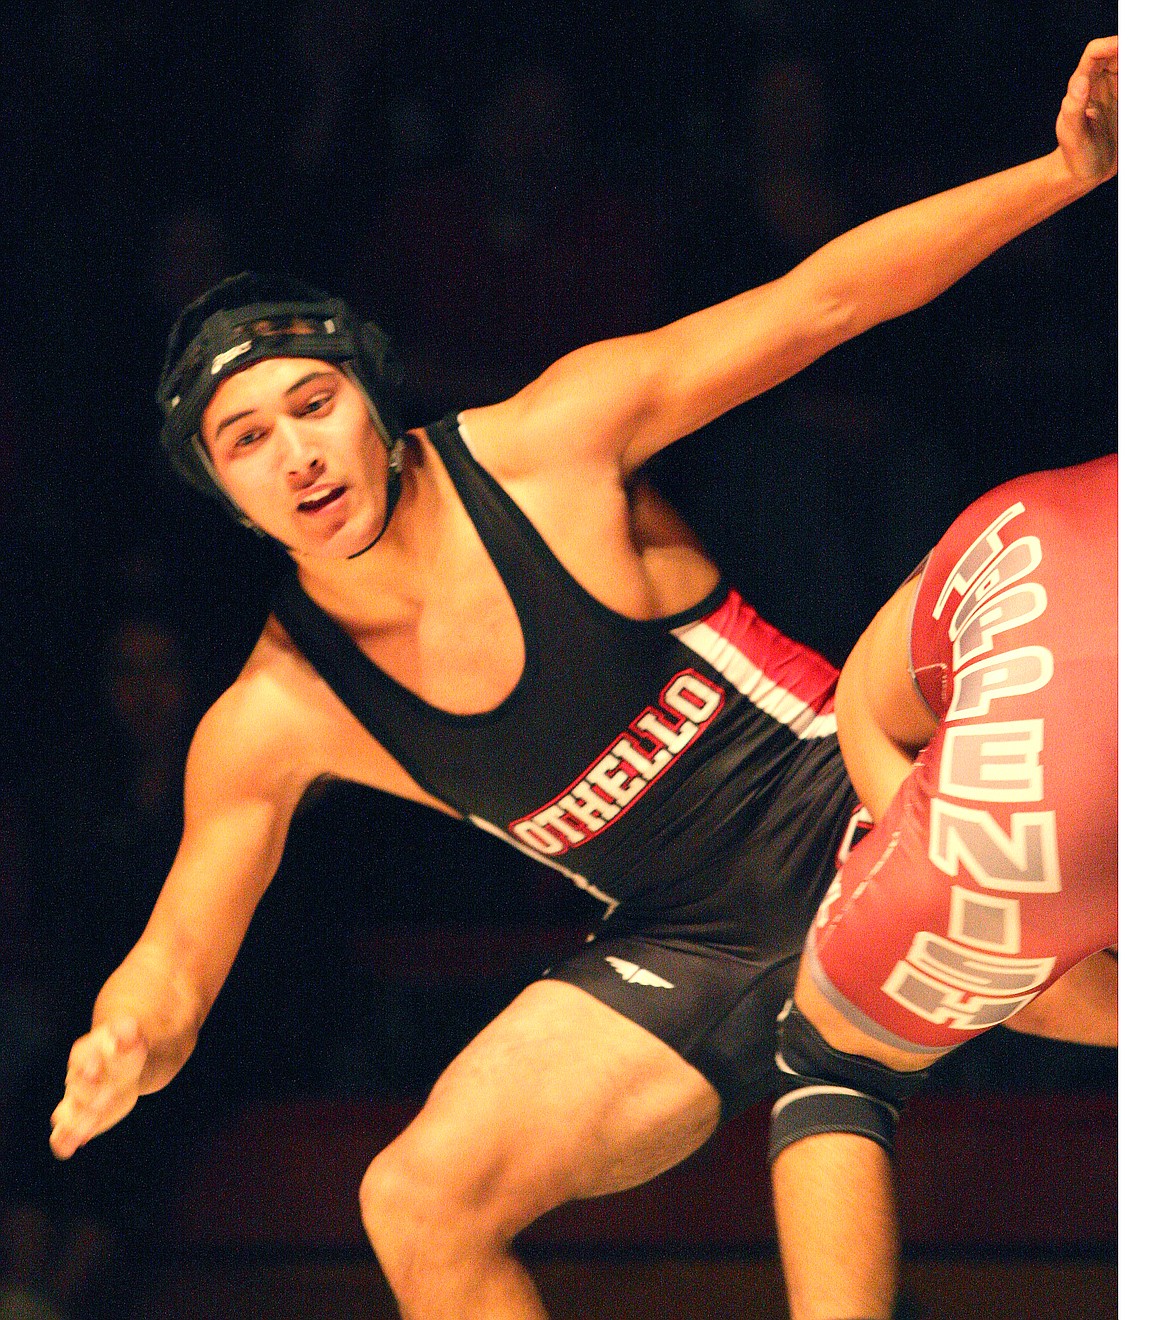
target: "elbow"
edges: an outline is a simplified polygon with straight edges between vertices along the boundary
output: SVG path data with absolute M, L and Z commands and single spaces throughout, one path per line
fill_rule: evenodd
M 810 361 L 867 329 L 874 323 L 871 294 L 867 299 L 861 279 L 847 279 L 836 264 L 829 264 L 820 259 L 821 254 L 814 254 L 784 278 L 792 283 L 792 293 L 807 331 L 812 349 Z
M 828 289 L 822 294 L 816 320 L 820 335 L 825 346 L 823 352 L 861 334 L 872 323 L 865 320 L 859 300 L 843 289 Z

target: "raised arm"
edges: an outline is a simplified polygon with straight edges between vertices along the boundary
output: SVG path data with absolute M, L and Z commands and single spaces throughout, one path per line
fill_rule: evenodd
M 194 1048 L 200 1028 L 233 963 L 258 902 L 276 870 L 292 814 L 304 786 L 279 748 L 271 722 L 259 719 L 249 695 L 234 687 L 206 714 L 194 738 L 187 763 L 184 832 L 178 853 L 142 937 L 103 986 L 95 1005 L 91 1030 L 75 1043 L 69 1057 L 64 1097 L 52 1115 L 51 1148 L 60 1159 L 70 1157 L 78 1148 L 125 1117 L 141 1095 L 161 1088 L 178 1072 Z
M 502 408 L 512 408 L 511 423 L 536 420 L 537 443 L 554 433 L 559 442 L 600 446 L 616 453 L 627 475 L 663 447 L 788 378 L 837 345 L 880 322 L 900 316 L 932 300 L 1003 245 L 1115 174 L 1117 166 L 1117 38 L 1090 42 L 1071 80 L 1056 123 L 1057 147 L 1047 155 L 887 213 L 836 238 L 780 278 L 646 334 L 592 345 L 566 356 Z

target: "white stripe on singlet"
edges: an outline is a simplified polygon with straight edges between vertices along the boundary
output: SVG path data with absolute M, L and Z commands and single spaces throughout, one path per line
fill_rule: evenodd
M 730 641 L 704 622 L 700 621 L 673 630 L 674 636 L 706 661 L 759 709 L 787 727 L 800 739 L 822 738 L 837 733 L 836 713 L 819 715 L 805 702 L 770 678 Z

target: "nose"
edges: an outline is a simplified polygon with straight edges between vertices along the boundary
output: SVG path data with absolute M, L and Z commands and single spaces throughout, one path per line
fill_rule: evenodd
M 283 460 L 286 473 L 294 487 L 306 486 L 318 478 L 324 466 L 318 443 L 312 435 L 290 418 L 282 418 L 276 423 L 283 446 Z

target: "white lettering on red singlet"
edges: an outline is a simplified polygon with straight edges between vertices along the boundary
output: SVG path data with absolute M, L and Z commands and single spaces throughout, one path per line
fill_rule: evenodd
M 1005 524 L 1024 512 L 1024 504 L 1016 502 L 994 520 L 991 524 L 962 555 L 945 582 L 932 612 L 935 619 L 941 618 L 951 592 L 956 592 L 963 598 L 976 585 L 988 564 L 1003 550 L 1004 544 L 998 532 Z
M 1047 605 L 1047 597 L 1043 587 L 1035 583 L 1024 583 L 984 602 L 979 609 L 971 613 L 960 628 L 956 629 L 952 623 L 951 634 L 954 644 L 953 655 L 956 668 L 977 657 L 991 651 L 995 635 L 1035 619 L 1044 612 Z
M 981 723 L 965 727 L 948 727 L 945 732 L 939 769 L 939 791 L 948 796 L 967 800 L 997 802 L 1040 801 L 1043 796 L 1043 768 L 1039 762 L 1043 744 L 1043 719 L 1024 719 L 997 723 Z
M 1046 686 L 1054 672 L 1051 652 L 1043 646 L 1028 646 L 1000 654 L 993 653 L 969 664 L 955 675 L 953 695 L 947 715 L 948 720 L 980 717 L 989 713 L 993 701 L 1026 694 Z
M 938 794 L 930 803 L 929 860 L 938 870 L 954 878 L 947 934 L 919 930 L 885 982 L 883 992 L 926 1021 L 963 1031 L 979 1031 L 1006 1019 L 1033 999 L 1052 973 L 1055 958 L 1023 958 L 1020 894 L 1057 893 L 1061 888 L 1056 812 L 1052 810 L 1012 811 L 1006 830 L 982 803 L 1042 802 L 1044 789 L 1044 720 L 1037 718 L 985 722 L 997 702 L 1040 690 L 1051 681 L 1055 668 L 1052 652 L 1040 645 L 1009 647 L 1014 630 L 1042 616 L 1049 600 L 1042 584 L 1026 580 L 1043 559 L 1039 538 L 1027 534 L 1006 545 L 1000 531 L 1025 510 L 1018 501 L 993 520 L 960 557 L 937 598 L 932 617 L 940 620 L 953 594 L 960 598 L 949 625 L 954 683 L 940 757 Z
M 572 785 L 549 804 L 509 824 L 509 832 L 525 846 L 546 857 L 556 856 L 595 837 L 623 814 L 704 730 L 723 706 L 725 690 L 689 668 L 674 676 L 661 692 L 658 705 L 646 708 Z
M 998 892 L 1055 893 L 1061 889 L 1056 838 L 1055 811 L 1013 812 L 1010 818 L 1010 833 L 1004 831 L 989 811 L 970 808 L 935 797 L 931 800 L 929 857 L 933 865 L 950 876 L 959 876 L 960 867 L 983 888 Z
M 998 599 L 1005 588 L 1023 579 L 1037 567 L 1043 558 L 1039 539 L 1030 535 L 1013 542 L 995 557 L 964 595 L 951 621 L 948 631 L 953 641 L 972 617 L 993 594 Z

